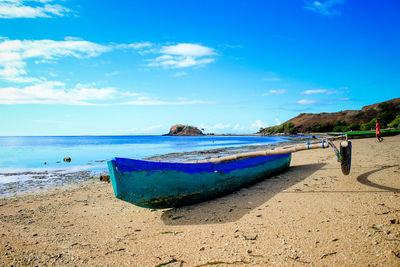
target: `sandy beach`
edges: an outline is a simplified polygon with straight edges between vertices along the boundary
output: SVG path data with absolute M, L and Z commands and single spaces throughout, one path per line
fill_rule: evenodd
M 45 193 L 0 199 L 0 266 L 7 266 L 173 266 L 303 266 L 400 266 L 400 136 L 388 137 L 380 144 L 375 138 L 353 140 L 353 161 L 350 176 L 343 175 L 332 149 L 294 152 L 290 169 L 282 174 L 272 177 L 252 186 L 223 197 L 195 205 L 169 210 L 152 210 L 140 208 L 115 198 L 110 184 L 94 181 L 86 182 L 70 188 L 57 188 Z

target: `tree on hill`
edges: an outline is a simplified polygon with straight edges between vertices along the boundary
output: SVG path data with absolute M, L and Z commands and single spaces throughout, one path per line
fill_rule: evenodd
M 391 103 L 382 103 L 378 105 L 378 107 L 380 111 L 377 117 L 381 125 L 385 126 L 392 122 L 400 112 L 400 111 L 396 106 Z

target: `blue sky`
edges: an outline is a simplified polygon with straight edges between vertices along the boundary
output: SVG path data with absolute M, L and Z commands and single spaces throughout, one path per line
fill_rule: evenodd
M 168 132 L 170 126 L 177 123 L 189 124 L 203 128 L 205 132 L 224 133 L 256 133 L 259 128 L 279 124 L 303 112 L 333 112 L 349 109 L 359 109 L 363 106 L 399 97 L 400 51 L 400 2 L 396 0 L 374 1 L 329 0 L 325 1 L 292 1 L 288 0 L 238 1 L 211 0 L 197 1 L 150 1 L 0 0 L 0 135 L 89 135 L 162 134 Z

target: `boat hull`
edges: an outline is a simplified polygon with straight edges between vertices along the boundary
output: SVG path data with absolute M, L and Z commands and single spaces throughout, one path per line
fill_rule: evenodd
M 289 167 L 291 158 L 291 153 L 279 155 L 262 156 L 218 163 L 171 163 L 153 162 L 120 158 L 116 158 L 108 163 L 109 170 L 115 196 L 120 199 L 142 207 L 149 208 L 158 209 L 183 206 L 210 199 L 229 193 L 264 179 L 269 176 L 276 174 L 283 171 Z

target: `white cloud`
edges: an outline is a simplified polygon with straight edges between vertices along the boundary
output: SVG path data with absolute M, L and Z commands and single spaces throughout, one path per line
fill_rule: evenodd
M 181 77 L 187 75 L 187 73 L 183 71 L 179 72 L 177 72 L 171 75 L 174 77 Z
M 65 83 L 56 81 L 41 81 L 36 84 L 20 88 L 16 87 L 8 87 L 0 88 L 0 104 L 53 104 L 76 105 L 101 105 L 105 106 L 116 105 L 154 106 L 163 105 L 193 105 L 216 104 L 216 102 L 198 100 L 178 99 L 175 101 L 166 101 L 152 98 L 139 93 L 129 92 L 124 92 L 112 87 L 98 88 L 95 83 L 89 84 L 77 84 L 72 87 L 68 87 Z
M 26 61 L 30 59 L 38 59 L 34 62 L 37 64 L 54 60 L 64 57 L 89 58 L 97 56 L 112 49 L 111 47 L 102 45 L 87 41 L 81 40 L 73 40 L 69 39 L 63 41 L 45 40 L 14 40 L 4 39 L 0 40 L 0 78 L 15 82 L 32 82 L 34 78 L 28 78 L 22 79 L 21 76 L 26 74 L 25 68 L 27 64 Z
M 47 80 L 44 78 L 39 79 L 37 78 L 32 77 L 14 76 L 8 76 L 6 79 L 7 81 L 15 83 L 35 83 L 43 81 Z M 1 76 L 1 70 L 0 72 L 0 78 Z
M 280 78 L 275 78 L 277 77 L 273 78 L 265 78 L 262 80 L 269 81 L 280 81 Z
M 298 104 L 305 105 L 310 104 L 314 104 L 318 102 L 315 100 L 306 99 L 302 99 L 296 102 Z
M 50 0 L 0 0 L 0 18 L 4 18 L 8 19 L 15 18 L 30 18 L 45 17 L 45 18 L 57 16 L 63 16 L 71 12 L 71 10 L 61 5 L 57 4 L 46 4 L 54 1 Z
M 268 124 L 264 122 L 263 122 L 260 120 L 256 120 L 253 124 L 252 122 L 251 128 L 258 130 L 261 128 L 269 127 L 268 126 Z
M 215 55 L 215 53 L 213 49 L 208 47 L 206 47 L 196 44 L 184 43 L 168 46 L 163 46 L 160 50 L 161 53 L 169 55 L 187 56 L 194 57 L 201 57 L 206 56 Z
M 300 94 L 304 95 L 319 94 L 324 94 L 329 95 L 343 93 L 348 93 L 348 89 L 346 87 L 344 88 L 339 88 L 338 90 L 334 89 L 328 89 L 330 90 L 324 89 L 317 89 L 307 90 L 300 93 Z
M 307 90 L 300 93 L 303 95 L 317 94 L 328 93 L 328 90 L 324 89 L 316 89 L 314 90 Z
M 159 51 L 162 55 L 154 59 L 150 60 L 148 66 L 157 67 L 162 67 L 167 69 L 184 68 L 209 64 L 216 60 L 212 56 L 216 55 L 214 49 L 196 44 L 184 43 L 179 44 L 167 46 L 163 46 Z
M 201 123 L 200 126 L 200 128 L 205 130 L 207 132 L 211 132 L 223 130 L 230 128 L 230 125 L 228 124 L 218 123 L 214 125 L 207 125 L 203 123 Z
M 262 96 L 275 95 L 283 94 L 286 93 L 286 89 L 274 89 L 272 90 L 271 90 L 266 93 L 262 94 Z
M 282 124 L 281 120 L 280 120 L 277 118 L 275 118 L 276 125 L 281 125 Z
M 147 42 L 137 42 L 129 44 L 116 44 L 115 47 L 118 48 L 126 49 L 131 48 L 129 49 L 139 50 L 148 49 L 154 46 L 153 45 L 153 44 L 149 42 L 145 41 Z
M 199 60 L 193 57 L 175 56 L 164 55 L 164 56 L 157 57 L 157 58 L 151 61 L 152 62 L 147 65 L 150 66 L 155 67 L 160 66 L 168 69 L 169 68 L 183 68 L 195 66 L 204 65 L 210 63 L 214 61 L 215 60 L 211 58 L 199 59 Z
M 232 126 L 233 125 L 222 123 L 218 123 L 214 125 L 208 125 L 202 122 L 199 126 L 200 129 L 204 130 L 204 132 L 213 133 L 221 133 L 234 132 L 238 133 L 253 132 L 257 131 L 261 128 L 263 128 L 268 127 L 268 123 L 264 122 L 260 120 L 257 120 L 252 123 L 245 126 L 243 126 L 238 123 Z
M 115 44 L 103 45 L 87 41 L 78 38 L 68 37 L 62 41 L 46 40 L 10 40 L 6 38 L 0 38 L 0 79 L 15 83 L 26 83 L 29 85 L 17 86 L 0 87 L 0 104 L 54 104 L 77 105 L 181 105 L 216 104 L 216 102 L 198 100 L 178 99 L 175 101 L 167 101 L 149 97 L 142 94 L 123 92 L 112 87 L 98 88 L 95 84 L 85 85 L 68 85 L 59 81 L 49 81 L 44 77 L 36 78 L 27 76 L 26 66 L 31 59 L 37 64 L 53 62 L 65 57 L 86 58 L 95 57 L 107 52 L 117 49 L 143 49 L 153 46 L 149 43 L 137 43 L 125 45 L 117 45 Z M 192 66 L 202 64 L 207 60 L 214 60 L 209 58 L 195 58 L 193 63 L 190 56 L 184 56 L 185 60 L 172 64 L 178 66 Z M 184 47 L 182 54 L 204 55 L 210 52 L 206 49 L 200 49 L 196 52 L 194 48 Z M 171 56 L 173 60 L 177 60 L 176 55 L 164 55 L 164 60 Z M 106 73 L 105 76 L 118 75 L 118 71 Z M 178 53 L 178 49 L 172 49 L 172 53 Z M 185 75 L 185 72 L 178 72 L 179 75 Z M 56 76 L 50 73 L 49 76 Z
M 154 45 L 148 42 L 140 42 L 129 44 L 115 44 L 103 45 L 73 37 L 66 37 L 63 41 L 45 40 L 11 40 L 4 38 L 0 38 L 0 79 L 3 79 L 14 82 L 32 82 L 36 78 L 22 77 L 27 74 L 25 69 L 27 65 L 27 60 L 34 59 L 35 64 L 50 63 L 54 63 L 61 58 L 69 57 L 82 58 L 87 58 L 99 56 L 103 53 L 118 49 L 133 49 L 144 53 L 148 53 L 145 51 L 155 51 Z M 184 68 L 204 65 L 212 62 L 216 59 L 210 57 L 216 54 L 212 48 L 207 47 L 195 44 L 184 44 L 164 46 L 158 51 L 163 55 L 151 60 L 148 66 L 161 66 L 168 69 Z M 178 72 L 172 76 L 178 77 L 186 74 L 186 72 Z M 118 72 L 105 73 L 106 76 L 114 75 Z
M 336 8 L 344 4 L 344 0 L 327 0 L 325 1 L 306 1 L 305 4 L 304 8 L 319 13 L 323 15 L 340 15 L 340 11 Z
M 91 105 L 92 103 L 87 101 L 106 100 L 114 98 L 117 91 L 115 88 L 96 88 L 85 85 L 77 84 L 73 89 L 68 89 L 64 83 L 53 81 L 43 81 L 43 82 L 21 88 L 11 87 L 0 88 L 0 104 L 56 104 L 79 105 Z
M 130 44 L 128 46 L 134 49 L 140 49 L 152 47 L 152 44 L 149 42 L 138 42 Z

